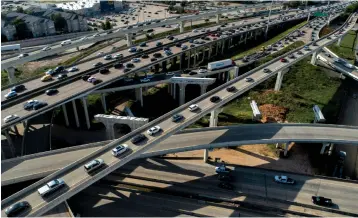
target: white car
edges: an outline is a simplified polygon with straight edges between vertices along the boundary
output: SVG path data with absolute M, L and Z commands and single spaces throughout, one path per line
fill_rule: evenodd
M 9 115 L 7 116 L 3 119 L 5 123 L 7 123 L 18 118 L 20 118 L 15 114 L 13 115 Z
M 146 83 L 144 82 L 149 82 L 151 80 L 148 78 L 142 78 L 144 79 L 140 79 L 140 82 Z
M 42 51 L 46 51 L 51 50 L 51 47 L 49 46 L 47 46 L 43 48 Z
M 112 155 L 114 156 L 118 156 L 118 155 L 123 153 L 127 150 L 128 146 L 127 144 L 123 144 L 119 145 L 113 149 L 112 150 Z
M 91 77 L 87 79 L 87 83 L 88 82 L 92 83 L 96 81 L 96 78 L 95 77 Z
M 191 104 L 193 105 L 190 105 L 188 109 L 190 110 L 188 111 L 194 111 L 200 108 L 199 107 L 199 106 L 195 104 Z
M 101 167 L 102 165 L 103 167 L 104 160 L 102 159 L 96 159 L 94 160 L 93 160 L 84 165 L 84 167 L 87 173 L 89 173 Z
M 166 75 L 169 76 L 173 76 L 174 74 L 174 72 L 167 72 Z
M 134 58 L 130 61 L 133 63 L 137 63 L 140 62 L 140 58 Z
M 204 69 L 199 69 L 198 73 L 206 73 L 208 71 Z
M 133 78 L 125 78 L 124 80 L 125 82 L 129 82 L 133 81 Z
M 44 73 L 47 75 L 53 75 L 54 73 L 55 72 L 51 69 L 48 70 Z
M 104 60 L 111 60 L 112 59 L 112 55 L 106 55 L 104 58 Z
M 123 57 L 123 54 L 117 54 L 113 57 L 115 58 L 119 58 Z
M 68 69 L 69 72 L 74 72 L 79 70 L 78 67 L 74 66 Z
M 88 37 L 86 36 L 82 38 L 78 41 L 82 41 L 88 39 Z
M 105 52 L 100 52 L 96 55 L 98 56 L 102 56 L 104 53 Z
M 49 182 L 44 186 L 38 189 L 38 193 L 42 196 L 44 196 L 53 192 L 59 188 L 63 186 L 64 186 L 65 183 L 63 179 L 57 179 L 53 180 Z
M 160 126 L 153 126 L 155 127 L 151 127 L 148 131 L 147 129 L 147 134 L 152 136 L 153 135 L 159 132 L 160 130 L 161 132 L 161 130 Z
M 191 31 L 194 33 L 197 33 L 198 31 L 199 30 L 195 29 Z
M 288 176 L 284 176 L 280 175 L 282 176 L 275 176 L 274 178 L 275 182 L 287 184 L 293 184 L 296 182 L 292 179 L 287 177 Z
M 216 167 L 215 168 L 216 173 L 230 173 L 231 171 L 232 170 L 228 168 L 223 165 L 222 166 Z
M 93 37 L 99 37 L 101 35 L 97 33 L 98 34 L 94 34 Z

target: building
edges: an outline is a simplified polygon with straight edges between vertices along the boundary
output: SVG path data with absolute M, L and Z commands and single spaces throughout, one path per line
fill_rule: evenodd
M 53 21 L 49 19 L 44 18 L 26 14 L 14 12 L 11 12 L 7 14 L 5 16 L 6 22 L 5 20 L 5 25 L 7 22 L 11 24 L 15 19 L 20 19 L 24 21 L 27 27 L 34 37 L 40 37 L 45 36 L 52 35 L 56 34 L 55 26 Z M 8 31 L 10 31 L 10 27 L 8 27 Z
M 7 40 L 12 41 L 10 40 L 14 40 L 14 35 L 16 34 L 16 30 L 15 26 L 5 20 L 1 20 L 1 34 L 6 36 Z
M 57 7 L 65 10 L 72 11 L 87 16 L 91 16 L 98 15 L 103 12 L 103 13 L 114 12 L 118 12 L 122 10 L 124 6 L 122 1 L 120 0 L 79 0 L 76 2 L 68 2 L 64 3 L 56 4 Z

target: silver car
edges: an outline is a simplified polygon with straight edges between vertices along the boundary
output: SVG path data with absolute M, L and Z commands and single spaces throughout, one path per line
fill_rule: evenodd
M 95 170 L 101 167 L 102 166 L 103 166 L 104 161 L 101 159 L 97 159 L 93 160 L 84 165 L 84 168 L 87 173 L 93 172 Z

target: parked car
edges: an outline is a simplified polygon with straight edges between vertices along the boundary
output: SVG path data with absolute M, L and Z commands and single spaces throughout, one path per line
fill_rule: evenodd
M 52 193 L 65 185 L 65 183 L 63 179 L 56 179 L 49 182 L 44 186 L 38 189 L 38 193 L 43 197 L 51 193 Z
M 135 47 L 130 47 L 132 48 L 128 49 L 128 52 L 136 52 L 137 50 L 137 48 Z
M 58 91 L 57 89 L 48 89 L 50 90 L 46 90 L 45 93 L 50 96 L 55 94 L 59 92 Z
M 289 178 L 286 176 L 276 176 L 278 175 L 274 176 L 275 183 L 276 182 L 286 184 L 294 184 L 295 182 L 293 179 Z
M 149 58 L 148 54 L 144 54 L 140 57 L 144 59 Z
M 315 204 L 323 206 L 332 206 L 333 204 L 332 200 L 331 199 L 320 196 L 312 196 L 312 202 Z
M 132 63 L 126 63 L 125 67 L 128 68 L 134 68 L 134 64 Z
M 172 55 L 173 53 L 169 50 L 165 50 L 164 53 L 168 56 Z
M 154 52 L 153 57 L 158 58 L 159 58 L 163 55 L 160 53 L 155 53 Z
M 287 59 L 283 58 L 281 58 L 280 61 L 284 63 L 288 62 Z
M 87 74 L 88 75 L 85 75 L 81 77 L 83 81 L 87 81 L 91 76 Z
M 188 111 L 193 111 L 191 112 L 198 110 L 199 108 L 200 107 L 196 104 L 191 104 L 193 105 L 190 105 L 188 109 L 190 110 Z
M 6 123 L 7 123 L 19 118 L 20 117 L 15 114 L 11 115 L 6 116 L 3 120 L 5 124 Z
M 161 130 L 160 126 L 153 126 L 155 127 L 151 127 L 148 131 L 147 129 L 147 134 L 152 136 L 161 131 Z
M 163 45 L 163 43 L 161 42 L 157 42 L 156 45 L 158 47 Z
M 185 118 L 184 117 L 184 116 L 180 114 L 176 114 L 172 116 L 172 122 L 177 122 Z
M 104 160 L 102 159 L 96 159 L 94 160 L 93 160 L 89 162 L 84 165 L 84 168 L 87 173 L 90 173 L 102 167 L 104 163 Z
M 79 70 L 78 67 L 74 66 L 68 69 L 69 72 L 74 72 Z
M 43 48 L 42 51 L 46 51 L 51 50 L 51 47 L 49 46 L 47 46 Z
M 46 75 L 51 75 L 55 74 L 54 70 L 50 69 L 46 71 L 45 74 Z
M 120 145 L 119 145 L 113 149 L 112 150 L 112 155 L 116 157 L 121 154 L 125 152 L 128 148 L 128 145 L 126 144 L 122 144 Z
M 63 66 L 59 66 L 55 68 L 54 71 L 55 74 L 63 72 L 65 69 L 65 67 Z
M 146 136 L 142 134 L 139 134 L 135 136 L 131 139 L 131 142 L 134 144 L 136 144 L 146 139 Z
M 16 217 L 20 215 L 21 213 L 29 208 L 30 208 L 30 204 L 26 201 L 20 201 L 22 202 L 18 202 L 11 205 L 7 208 L 6 207 L 5 213 L 7 217 Z
M 11 88 L 11 91 L 20 92 L 24 90 L 25 90 L 25 86 L 22 84 L 18 84 L 20 85 L 16 85 Z
M 96 78 L 91 76 L 87 79 L 87 82 L 94 83 L 96 80 Z
M 25 53 L 23 53 L 19 55 L 18 56 L 19 59 L 29 56 L 29 54 Z
M 15 91 L 10 91 L 6 94 L 5 95 L 4 97 L 7 99 L 13 98 L 17 96 L 17 92 Z
M 146 42 L 143 42 L 138 45 L 141 47 L 145 47 L 147 45 Z
M 187 45 L 183 45 L 182 44 L 181 49 L 184 50 L 188 49 L 188 46 Z

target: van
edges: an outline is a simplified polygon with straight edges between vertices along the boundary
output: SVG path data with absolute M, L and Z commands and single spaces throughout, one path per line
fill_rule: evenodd
M 61 46 L 70 45 L 71 44 L 71 40 L 68 40 L 61 42 Z

